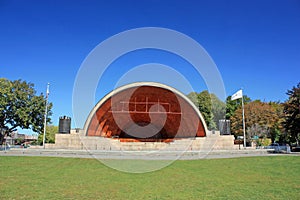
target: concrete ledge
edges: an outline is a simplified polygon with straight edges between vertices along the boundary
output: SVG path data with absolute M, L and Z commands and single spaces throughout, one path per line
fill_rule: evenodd
M 102 137 L 90 136 L 84 136 L 77 134 L 56 134 L 55 144 L 46 144 L 46 149 L 63 149 L 82 150 L 86 149 L 91 150 L 126 150 L 130 151 L 155 150 L 159 150 L 163 148 L 167 148 L 169 150 L 212 150 L 210 149 L 219 150 L 229 150 L 238 149 L 239 147 L 234 144 L 234 136 L 230 135 L 221 135 L 217 133 L 215 134 L 210 134 L 206 137 L 199 137 L 189 138 L 175 139 L 171 142 L 167 143 L 161 142 L 122 142 L 118 139 L 114 139 Z

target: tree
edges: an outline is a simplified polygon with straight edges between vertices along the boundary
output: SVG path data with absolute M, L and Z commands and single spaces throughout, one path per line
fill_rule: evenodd
M 287 94 L 289 98 L 284 104 L 284 108 L 285 120 L 283 124 L 288 135 L 290 144 L 291 143 L 296 142 L 298 146 L 299 145 L 300 135 L 300 83 L 298 83 L 297 87 L 293 87 L 292 90 L 288 90 Z
M 252 136 L 256 135 L 262 137 L 271 137 L 272 142 L 276 140 L 277 133 L 280 129 L 280 122 L 281 124 L 280 114 L 279 110 L 276 110 L 274 105 L 273 107 L 271 103 L 267 103 L 257 100 L 244 105 L 245 115 L 245 122 L 247 133 L 247 140 L 250 140 Z M 238 108 L 235 112 L 230 118 L 231 122 L 231 129 L 232 133 L 236 136 L 243 135 L 242 116 L 242 108 Z
M 198 93 L 194 92 L 192 92 L 188 94 L 187 97 L 194 103 L 197 108 L 199 108 L 198 95 Z
M 219 120 L 224 119 L 225 119 L 226 108 L 226 104 L 222 101 L 214 94 L 210 94 L 212 105 L 213 120 L 216 125 L 217 129 L 219 129 Z
M 216 127 L 216 125 L 214 121 L 213 120 L 214 117 L 212 111 L 212 103 L 210 95 L 208 91 L 206 90 L 198 94 L 198 97 L 199 109 L 205 120 L 209 129 L 215 129 Z
M 282 124 L 283 124 L 284 119 L 284 115 L 283 110 L 284 108 L 282 103 L 278 102 L 269 102 L 269 105 L 273 107 L 274 111 L 276 114 L 277 119 L 274 123 L 274 124 L 270 129 L 270 135 L 272 142 L 276 141 L 280 142 L 280 138 L 282 138 L 285 134 L 284 128 Z
M 55 134 L 58 133 L 58 126 L 48 125 L 46 128 L 45 143 L 55 143 Z M 40 134 L 38 138 L 38 144 L 40 144 L 40 146 L 43 142 L 43 134 Z
M 226 100 L 226 119 L 230 119 L 230 117 L 234 115 L 234 114 L 237 109 L 242 107 L 242 100 L 240 99 L 235 100 L 233 101 L 231 100 L 231 96 L 228 96 Z M 251 100 L 247 95 L 243 95 L 243 99 L 245 105 L 250 102 L 251 102 Z
M 43 94 L 37 95 L 34 89 L 34 84 L 25 81 L 19 80 L 11 81 L 4 78 L 0 78 L 0 126 L 1 130 L 5 130 L 0 132 L 0 144 L 2 144 L 4 137 L 9 135 L 18 128 L 25 129 L 31 129 L 35 132 L 40 133 L 43 131 L 44 121 L 45 104 L 46 104 Z M 52 102 L 48 106 L 48 112 L 47 116 L 51 116 Z M 50 122 L 50 118 L 47 117 L 47 122 Z
M 187 95 L 188 98 L 196 105 L 203 116 L 204 119 L 209 129 L 216 129 L 219 121 L 219 119 L 224 119 L 225 111 L 225 103 L 220 100 L 219 100 L 217 96 L 213 94 L 211 94 L 206 90 L 199 93 L 193 92 Z
M 261 138 L 263 138 L 267 135 L 269 131 L 267 126 L 265 125 L 260 125 L 259 123 L 255 123 L 255 124 L 250 125 L 252 126 L 247 127 L 247 133 L 249 138 L 253 138 L 253 136 L 257 136 Z

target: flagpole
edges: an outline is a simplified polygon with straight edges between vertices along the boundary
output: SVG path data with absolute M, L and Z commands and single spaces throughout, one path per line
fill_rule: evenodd
M 45 142 L 46 134 L 47 118 L 47 113 L 48 103 L 49 87 L 50 84 L 48 83 L 47 85 L 46 98 L 45 112 L 44 117 L 44 125 L 43 140 L 43 147 L 45 150 Z
M 244 106 L 243 95 L 242 97 L 242 111 L 243 125 L 243 131 L 244 145 L 244 149 L 246 146 L 246 138 L 245 123 L 245 119 Z
M 245 122 L 245 118 L 244 105 L 243 92 L 241 88 L 240 90 L 235 93 L 231 96 L 231 99 L 232 101 L 238 99 L 242 98 L 242 115 L 243 131 L 244 145 L 244 149 L 246 146 L 246 135 Z

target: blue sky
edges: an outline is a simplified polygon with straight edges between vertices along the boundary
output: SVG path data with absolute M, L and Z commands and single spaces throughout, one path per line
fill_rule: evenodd
M 90 0 L 64 1 L 0 0 L 0 76 L 12 80 L 21 79 L 34 83 L 38 93 L 45 92 L 47 83 L 50 82 L 50 93 L 49 100 L 54 103 L 52 122 L 57 125 L 59 116 L 66 115 L 72 117 L 72 99 L 73 85 L 78 71 L 85 58 L 99 43 L 116 34 L 129 29 L 144 27 L 161 27 L 176 30 L 192 38 L 202 45 L 217 65 L 223 79 L 227 95 L 231 95 L 242 87 L 246 95 L 253 99 L 259 99 L 263 101 L 284 101 L 288 98 L 285 93 L 300 81 L 300 1 L 293 0 L 281 1 L 276 0 L 250 1 L 195 1 L 158 0 L 140 1 L 96 1 Z M 99 83 L 95 99 L 95 104 L 104 95 L 111 90 L 122 74 L 135 66 L 153 62 L 159 63 L 173 67 L 190 80 L 194 90 L 198 92 L 207 88 L 201 77 L 195 75 L 192 67 L 184 60 L 167 52 L 148 50 L 132 52 L 115 61 L 105 73 L 103 78 Z

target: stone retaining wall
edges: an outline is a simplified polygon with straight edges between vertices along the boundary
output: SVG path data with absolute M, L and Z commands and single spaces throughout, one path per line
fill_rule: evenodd
M 91 150 L 130 150 L 134 151 L 151 150 L 160 150 L 162 149 L 169 150 L 227 150 L 238 149 L 238 145 L 234 145 L 234 135 L 221 135 L 217 132 L 208 134 L 207 137 L 202 137 L 179 139 L 175 139 L 171 142 L 168 143 L 164 142 L 121 142 L 119 139 L 115 138 L 114 139 L 110 138 L 90 136 L 84 136 L 82 130 L 78 132 L 71 132 L 71 134 L 56 134 L 55 138 L 55 144 L 46 144 L 46 148 L 51 149 L 71 149 L 82 150 L 86 149 Z

